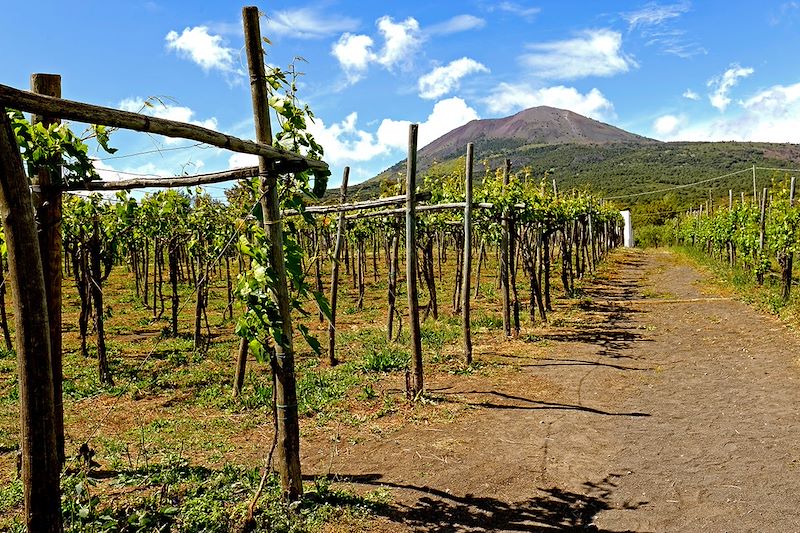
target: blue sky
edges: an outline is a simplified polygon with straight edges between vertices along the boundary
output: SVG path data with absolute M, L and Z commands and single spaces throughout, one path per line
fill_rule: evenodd
M 473 118 L 503 117 L 537 104 L 566 108 L 643 135 L 665 140 L 723 140 L 800 142 L 800 73 L 794 53 L 800 33 L 800 2 L 722 0 L 665 2 L 513 1 L 366 2 L 325 0 L 313 2 L 264 2 L 261 31 L 272 40 L 268 62 L 285 67 L 296 56 L 304 58 L 300 96 L 319 117 L 312 127 L 333 169 L 332 186 L 338 183 L 343 165 L 352 166 L 351 181 L 365 180 L 404 157 L 408 122 L 419 122 L 422 145 Z M 242 72 L 245 65 L 239 3 L 227 1 L 49 1 L 7 2 L 5 9 L 10 24 L 0 34 L 0 83 L 27 89 L 31 72 L 54 72 L 63 75 L 63 97 L 137 111 L 147 97 L 156 96 L 163 102 L 148 112 L 171 118 L 188 121 L 244 137 L 253 137 L 249 89 Z M 118 133 L 111 139 L 122 155 L 160 148 L 167 151 L 135 157 L 119 157 L 97 162 L 107 178 L 115 177 L 114 171 L 159 175 L 207 172 L 251 163 L 250 159 L 217 150 L 140 134 Z

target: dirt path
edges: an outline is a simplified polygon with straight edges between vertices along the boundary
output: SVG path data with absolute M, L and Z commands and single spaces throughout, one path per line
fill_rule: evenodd
M 304 462 L 317 474 L 329 471 L 359 487 L 387 486 L 395 502 L 370 530 L 450 532 L 477 531 L 800 531 L 796 492 L 800 463 L 800 368 L 797 364 L 800 342 L 776 320 L 761 316 L 742 303 L 700 294 L 698 272 L 663 252 L 632 252 L 619 256 L 616 276 L 588 287 L 584 307 L 589 319 L 543 330 L 535 355 L 513 357 L 518 371 L 501 383 L 460 387 L 457 380 L 429 385 L 438 396 L 475 405 L 475 411 L 449 424 L 413 425 L 387 435 L 373 435 L 354 443 L 340 443 L 333 458 L 323 450 L 307 446 Z

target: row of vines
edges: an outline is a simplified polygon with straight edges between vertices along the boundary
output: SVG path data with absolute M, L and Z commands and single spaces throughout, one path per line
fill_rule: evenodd
M 259 222 L 251 213 L 256 197 L 254 184 L 245 182 L 230 191 L 225 203 L 200 190 L 168 191 L 146 194 L 138 199 L 124 192 L 111 199 L 100 194 L 65 197 L 63 220 L 64 275 L 73 283 L 79 298 L 80 353 L 87 357 L 94 352 L 100 381 L 113 385 L 106 347 L 105 319 L 114 311 L 104 297 L 103 286 L 114 268 L 122 268 L 134 279 L 135 298 L 151 311 L 153 321 L 163 321 L 165 334 L 175 336 L 187 331 L 193 335 L 196 351 L 206 349 L 212 333 L 207 314 L 208 292 L 213 280 L 224 280 L 226 306 L 222 320 L 236 317 L 243 304 L 254 307 L 255 283 L 263 285 L 268 272 L 256 259 L 250 241 L 259 234 Z M 556 196 L 523 169 L 504 186 L 501 173 L 488 172 L 475 194 L 475 203 L 487 205 L 474 214 L 474 248 L 477 252 L 474 291 L 477 297 L 491 255 L 500 263 L 504 222 L 509 236 L 508 281 L 502 281 L 502 268 L 490 273 L 491 281 L 509 286 L 507 335 L 519 334 L 521 310 L 527 309 L 531 321 L 547 321 L 547 311 L 552 310 L 553 276 L 559 276 L 559 287 L 568 295 L 574 291 L 576 280 L 592 270 L 605 253 L 619 242 L 619 212 L 584 194 Z M 343 251 L 340 262 L 358 295 L 357 308 L 363 307 L 366 282 L 388 272 L 386 333 L 390 339 L 399 339 L 404 314 L 397 307 L 405 227 L 398 218 L 364 211 L 347 221 Z M 451 210 L 421 215 L 418 219 L 418 279 L 427 296 L 422 319 L 437 319 L 443 304 L 460 313 L 463 235 L 463 211 Z M 300 314 L 317 313 L 321 322 L 328 311 L 322 295 L 331 289 L 327 282 L 336 235 L 335 216 L 286 218 L 287 232 L 296 251 L 288 256 L 298 262 L 297 271 L 309 274 L 291 279 Z M 428 177 L 421 188 L 431 194 L 431 204 L 464 201 L 463 178 L 455 175 Z M 0 278 L 0 323 L 7 348 L 12 348 L 5 289 Z M 455 260 L 454 294 L 442 295 L 436 288 L 443 282 L 443 264 Z M 188 304 L 195 308 L 192 324 L 179 325 L 179 311 Z M 313 348 L 319 350 L 319 343 L 308 336 Z
M 776 185 L 771 191 L 765 188 L 758 202 L 741 202 L 711 211 L 707 208 L 694 211 L 675 221 L 675 226 L 678 240 L 684 244 L 694 246 L 719 259 L 727 261 L 730 265 L 742 268 L 750 272 L 757 283 L 762 284 L 770 273 L 776 270 L 780 279 L 782 297 L 784 301 L 789 299 L 791 292 L 794 254 L 800 249 L 800 208 L 794 200 L 791 181 Z

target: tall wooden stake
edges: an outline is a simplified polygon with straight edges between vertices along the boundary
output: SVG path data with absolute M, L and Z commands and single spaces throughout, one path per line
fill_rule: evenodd
M 410 381 L 407 385 L 409 395 L 415 399 L 424 389 L 422 352 L 417 285 L 416 223 L 416 177 L 418 124 L 410 124 L 409 131 L 406 188 L 406 274 L 408 289 L 409 325 L 412 347 L 411 370 Z
M 338 296 L 339 263 L 344 236 L 344 229 L 346 222 L 344 212 L 340 212 L 338 217 L 336 239 L 334 247 L 334 254 L 332 266 L 331 283 L 331 293 L 330 302 L 331 316 L 328 331 L 329 348 L 328 352 L 330 365 L 333 366 L 338 362 L 335 355 L 336 317 L 337 302 Z M 344 204 L 346 200 L 350 168 L 345 166 L 340 191 L 340 204 Z
M 277 177 L 265 156 L 259 156 L 259 173 L 264 227 L 269 241 L 271 265 L 277 278 L 273 290 L 278 304 L 283 339 L 283 343 L 275 343 L 275 358 L 273 366 L 277 415 L 277 468 L 280 475 L 284 497 L 291 501 L 299 499 L 302 493 L 299 447 L 299 432 L 290 303 L 287 283 Z M 258 8 L 251 6 L 243 8 L 243 23 L 256 133 L 256 140 L 261 144 L 272 145 L 268 100 L 268 93 Z
M 10 275 L 8 279 L 13 293 L 16 328 L 15 333 L 20 411 L 20 440 L 25 521 L 29 533 L 56 533 L 62 531 L 59 481 L 60 469 L 56 434 L 50 334 L 44 276 L 29 187 L 14 134 L 5 110 L 1 108 L 0 119 L 0 213 L 5 234 Z
M 61 228 L 62 206 L 62 197 L 58 186 L 62 184 L 58 170 L 39 169 L 32 177 L 32 195 L 38 223 L 40 253 L 42 260 L 48 311 L 50 338 L 50 352 L 52 371 L 56 432 L 59 461 L 63 464 L 65 459 L 62 378 L 62 232 Z M 61 98 L 61 76 L 53 74 L 32 74 L 31 79 L 31 92 L 57 98 Z M 33 114 L 31 118 L 32 124 L 41 123 L 46 127 L 61 121 L 57 119 Z
M 472 344 L 470 318 L 471 251 L 472 241 L 472 218 L 473 196 L 472 191 L 474 148 L 473 143 L 468 143 L 467 147 L 465 177 L 464 237 L 462 282 L 461 299 L 464 352 L 466 364 L 472 364 Z
M 510 253 L 509 231 L 510 223 L 508 210 L 503 210 L 501 224 L 500 276 L 502 299 L 502 315 L 504 332 L 507 337 L 511 336 L 511 324 L 509 274 L 510 267 L 509 258 Z M 503 171 L 503 184 L 504 190 L 509 186 L 511 160 L 506 159 Z

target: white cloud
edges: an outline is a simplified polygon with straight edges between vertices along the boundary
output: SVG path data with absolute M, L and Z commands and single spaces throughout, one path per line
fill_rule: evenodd
M 258 156 L 252 154 L 234 153 L 229 158 L 228 162 L 229 168 L 234 169 L 254 166 L 258 166 Z
M 507 115 L 526 108 L 538 106 L 547 106 L 569 110 L 588 117 L 601 120 L 615 117 L 613 105 L 596 87 L 584 94 L 572 87 L 557 86 L 534 89 L 524 84 L 518 84 L 500 83 L 485 101 L 491 113 Z
M 193 124 L 213 130 L 218 130 L 218 120 L 214 117 L 203 120 L 199 120 L 195 119 L 195 111 L 188 107 L 161 102 L 155 102 L 151 100 L 146 101 L 141 98 L 126 98 L 119 103 L 118 107 L 123 110 L 140 113 L 164 119 Z M 169 144 L 183 142 L 183 139 L 164 137 L 164 143 Z
M 687 0 L 676 4 L 662 5 L 655 2 L 650 2 L 646 6 L 639 10 L 622 14 L 622 18 L 628 22 L 630 28 L 659 25 L 671 19 L 676 18 L 690 10 L 690 4 Z
M 710 80 L 706 85 L 714 91 L 708 96 L 712 106 L 724 113 L 731 101 L 728 95 L 729 91 L 738 83 L 739 79 L 747 77 L 753 74 L 754 68 L 742 67 L 737 64 L 733 64 L 729 69 L 724 72 L 722 76 L 716 77 Z
M 371 63 L 376 63 L 389 70 L 399 67 L 404 68 L 411 64 L 413 56 L 422 42 L 422 37 L 419 24 L 415 19 L 410 17 L 403 21 L 395 22 L 391 17 L 385 16 L 378 19 L 376 23 L 379 32 L 383 38 L 384 44 L 380 51 L 373 50 L 374 40 L 369 35 L 344 33 L 332 47 L 331 53 L 338 60 L 350 83 L 355 83 L 363 77 Z
M 490 12 L 495 10 L 502 11 L 530 20 L 540 13 L 541 9 L 537 7 L 527 7 L 517 3 L 509 1 L 503 1 L 489 8 Z
M 273 13 L 265 25 L 265 32 L 267 36 L 276 35 L 282 37 L 291 37 L 301 39 L 318 39 L 341 33 L 355 30 L 359 24 L 359 20 L 349 17 L 322 13 L 319 9 L 311 7 L 281 10 Z
M 479 118 L 478 113 L 461 98 L 454 97 L 436 102 L 431 113 L 425 121 L 419 124 L 419 135 L 418 144 L 420 148 L 426 145 L 454 129 L 471 121 Z M 378 138 L 381 143 L 390 147 L 403 150 L 407 148 L 408 128 L 411 122 L 406 120 L 400 120 L 384 119 L 378 129 Z
M 350 83 L 354 83 L 361 79 L 366 71 L 370 63 L 376 59 L 376 55 L 372 51 L 373 42 L 372 38 L 366 35 L 356 35 L 345 32 L 340 38 L 332 47 L 332 54 L 339 62 L 346 74 Z
M 683 122 L 683 118 L 678 116 L 668 114 L 657 118 L 654 122 L 653 129 L 658 135 L 662 136 L 669 135 L 675 132 Z
M 366 162 L 393 152 L 407 150 L 408 127 L 411 122 L 406 120 L 383 119 L 375 132 L 361 129 L 358 124 L 358 113 L 352 112 L 344 120 L 328 125 L 318 117 L 309 126 L 309 131 L 325 149 L 325 160 L 333 165 L 344 165 L 352 163 Z M 437 102 L 427 119 L 420 123 L 418 145 L 422 147 L 455 128 L 479 117 L 476 111 L 470 107 L 460 98 L 451 98 Z M 234 160 L 232 156 L 229 162 L 232 166 L 246 166 L 252 163 L 242 158 Z
M 620 33 L 607 29 L 585 30 L 573 39 L 533 44 L 527 48 L 533 51 L 520 57 L 520 61 L 527 67 L 533 69 L 534 73 L 540 77 L 554 79 L 575 79 L 590 76 L 610 76 L 628 71 L 632 67 L 638 67 L 637 63 L 622 51 L 622 38 Z
M 684 98 L 695 101 L 700 100 L 700 95 L 696 92 L 690 89 L 686 89 L 682 95 Z
M 321 118 L 317 117 L 314 122 L 309 124 L 309 132 L 313 134 L 317 142 L 323 146 L 325 151 L 324 159 L 328 162 L 335 165 L 348 162 L 361 162 L 370 160 L 386 152 L 388 148 L 378 140 L 374 134 L 357 127 L 358 113 L 352 112 L 343 121 L 327 126 Z
M 424 31 L 428 34 L 435 35 L 444 35 L 483 28 L 487 22 L 483 19 L 472 15 L 462 14 L 453 17 L 445 21 L 429 27 Z
M 224 39 L 218 35 L 209 34 L 209 27 L 203 26 L 190 28 L 185 28 L 181 34 L 171 30 L 166 36 L 167 49 L 175 51 L 179 56 L 187 58 L 197 64 L 206 71 L 217 70 L 227 73 L 236 72 L 235 63 L 236 51 L 232 48 L 224 46 Z
M 385 42 L 384 46 L 378 57 L 377 61 L 385 67 L 390 68 L 400 65 L 402 66 L 410 62 L 410 59 L 421 43 L 419 23 L 415 19 L 410 17 L 403 21 L 397 23 L 393 21 L 391 17 L 385 16 L 377 20 L 378 31 L 383 35 Z
M 767 142 L 784 143 L 800 143 L 800 130 L 797 126 L 800 121 L 800 83 L 790 85 L 776 85 L 760 91 L 738 103 L 738 112 L 708 120 L 688 124 L 670 134 L 666 140 Z
M 461 79 L 468 75 L 475 73 L 488 73 L 489 69 L 484 65 L 479 62 L 467 57 L 463 57 L 455 60 L 444 66 L 437 67 L 427 74 L 419 78 L 418 82 L 419 96 L 425 99 L 434 99 L 449 93 L 454 90 L 458 89 Z

